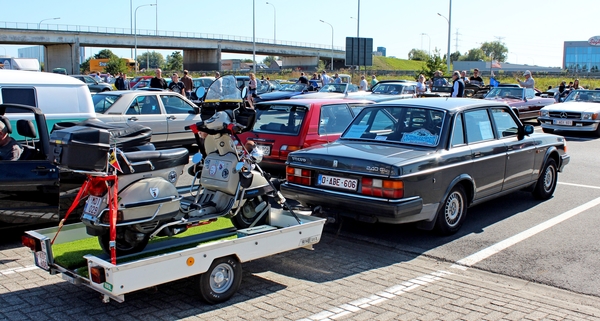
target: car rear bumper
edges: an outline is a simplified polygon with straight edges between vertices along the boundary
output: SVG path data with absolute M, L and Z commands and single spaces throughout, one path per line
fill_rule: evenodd
M 553 124 L 553 118 L 543 117 L 538 117 L 538 121 L 540 122 L 542 128 L 555 130 L 576 131 L 587 132 L 596 131 L 600 123 L 600 120 L 581 120 L 577 119 L 577 120 L 573 119 L 573 125 L 569 126 L 570 125 L 557 125 Z
M 281 192 L 287 198 L 294 199 L 305 205 L 321 206 L 327 211 L 334 211 L 339 215 L 353 217 L 361 221 L 390 223 L 393 224 L 408 223 L 426 220 L 430 221 L 434 219 L 438 204 L 431 204 L 424 206 L 421 197 L 415 197 L 407 199 L 395 200 L 382 200 L 370 197 L 364 197 L 356 195 L 349 195 L 345 193 L 292 184 L 288 182 L 281 185 Z

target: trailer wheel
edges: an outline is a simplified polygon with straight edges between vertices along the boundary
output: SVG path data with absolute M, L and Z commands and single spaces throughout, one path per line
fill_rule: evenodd
M 228 300 L 235 294 L 241 282 L 242 276 L 242 271 L 241 264 L 237 258 L 229 256 L 215 259 L 208 270 L 204 273 L 199 275 L 199 286 L 200 294 L 205 301 L 210 304 L 217 304 Z

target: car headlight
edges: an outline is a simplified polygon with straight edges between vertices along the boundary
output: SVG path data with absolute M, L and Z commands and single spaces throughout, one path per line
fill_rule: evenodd
M 540 116 L 543 117 L 549 117 L 549 111 L 547 110 L 542 110 L 544 109 L 540 110 Z
M 598 117 L 598 113 L 584 112 L 586 113 L 582 113 L 582 119 L 585 120 L 596 120 Z

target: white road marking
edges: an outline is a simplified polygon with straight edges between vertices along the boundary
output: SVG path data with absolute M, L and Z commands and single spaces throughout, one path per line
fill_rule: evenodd
M 445 270 L 440 270 L 400 283 L 375 294 L 355 300 L 327 310 L 325 310 L 301 320 L 299 321 L 334 320 L 340 318 L 367 308 L 370 306 L 374 306 L 413 290 L 417 288 L 442 279 L 444 276 L 454 274 Z
M 471 266 L 501 251 L 526 239 L 539 233 L 564 221 L 583 212 L 600 204 L 600 197 L 595 199 L 559 215 L 522 232 L 471 255 L 458 261 L 451 267 L 464 266 Z
M 23 272 L 37 269 L 37 266 L 33 265 L 27 265 L 29 266 L 15 268 L 0 270 L 0 275 L 6 275 Z
M 573 186 L 578 187 L 588 188 L 595 189 L 600 189 L 600 186 L 594 186 L 588 185 L 576 184 L 572 183 L 558 182 L 558 184 L 563 185 Z

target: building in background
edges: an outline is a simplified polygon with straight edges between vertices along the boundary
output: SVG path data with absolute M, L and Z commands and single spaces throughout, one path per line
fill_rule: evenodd
M 381 54 L 376 54 L 384 57 L 386 57 L 386 47 L 377 47 L 377 51 L 376 52 Z
M 29 46 L 31 47 L 27 47 L 18 49 L 18 58 L 31 58 L 38 59 L 39 62 L 42 63 L 44 62 L 44 54 L 45 50 L 44 46 Z
M 600 68 L 600 36 L 595 36 L 586 41 L 564 41 L 563 64 L 563 68 L 573 72 L 598 72 Z
M 534 73 L 542 73 L 559 74 L 564 70 L 559 67 L 549 67 L 532 65 L 522 64 L 514 64 L 506 62 L 502 62 L 498 63 L 494 63 L 493 70 L 496 75 L 503 74 L 508 74 L 510 75 L 522 73 L 527 70 L 529 70 Z M 453 70 L 465 70 L 472 72 L 475 68 L 479 69 L 482 75 L 489 76 L 492 67 L 490 61 L 453 61 Z

